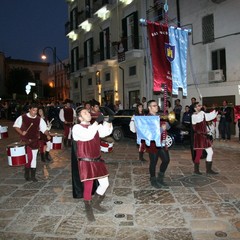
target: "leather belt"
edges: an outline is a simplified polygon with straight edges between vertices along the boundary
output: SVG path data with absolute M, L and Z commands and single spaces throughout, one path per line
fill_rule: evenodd
M 101 156 L 97 158 L 78 158 L 78 160 L 83 161 L 96 162 L 103 161 L 101 158 Z

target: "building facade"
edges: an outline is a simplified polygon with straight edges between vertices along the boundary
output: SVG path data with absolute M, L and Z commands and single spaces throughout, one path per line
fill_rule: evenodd
M 70 96 L 75 102 L 80 102 L 95 98 L 102 103 L 103 99 L 112 101 L 121 100 L 125 109 L 131 107 L 135 100 L 144 96 L 148 99 L 155 99 L 162 103 L 163 92 L 157 93 L 152 92 L 152 74 L 151 57 L 145 25 L 140 23 L 140 19 L 164 22 L 164 3 L 168 2 L 168 24 L 190 30 L 189 37 L 187 80 L 188 86 L 188 96 L 183 98 L 181 89 L 177 96 L 167 95 L 172 104 L 176 98 L 180 99 L 183 106 L 190 104 L 193 97 L 210 107 L 213 103 L 221 106 L 223 100 L 227 100 L 231 106 L 240 105 L 240 69 L 239 65 L 240 47 L 240 30 L 239 26 L 240 20 L 239 10 L 240 6 L 240 1 L 236 0 L 143 0 L 67 0 L 69 9 L 69 21 L 66 25 L 66 34 L 69 39 L 69 50 L 71 62 L 71 72 L 70 79 L 71 83 Z
M 34 87 L 34 91 L 37 95 L 38 99 L 43 97 L 43 86 L 48 83 L 48 70 L 49 64 L 40 62 L 29 61 L 18 59 L 13 59 L 9 57 L 5 57 L 4 53 L 0 53 L 0 97 L 3 98 L 11 98 L 15 99 L 19 98 L 13 92 L 11 96 L 10 97 L 8 91 L 7 93 L 6 83 L 8 80 L 8 76 L 11 69 L 18 68 L 23 69 L 27 69 L 31 72 L 33 80 L 36 84 L 36 87 Z

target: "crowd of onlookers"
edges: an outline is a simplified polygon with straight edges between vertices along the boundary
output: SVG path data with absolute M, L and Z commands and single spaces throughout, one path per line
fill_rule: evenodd
M 219 113 L 216 119 L 208 123 L 209 128 L 209 132 L 217 139 L 230 140 L 231 136 L 230 126 L 232 121 L 233 111 L 232 107 L 228 106 L 228 102 L 224 100 L 221 106 L 217 106 L 213 104 L 211 107 L 203 106 L 203 111 L 208 112 L 213 111 L 211 110 L 216 109 Z M 193 106 L 196 101 L 196 97 L 191 97 L 191 104 L 185 106 L 183 110 L 180 99 L 176 99 L 173 107 L 169 100 L 167 100 L 165 112 L 167 114 L 171 112 L 175 113 L 176 120 L 181 123 L 187 127 L 189 127 L 191 123 L 191 117 L 194 112 Z M 7 100 L 9 101 L 2 100 L 0 103 L 0 118 L 14 121 L 17 117 L 24 113 L 28 112 L 28 107 L 31 102 L 25 101 Z M 43 106 L 49 119 L 58 118 L 59 113 L 60 109 L 64 106 L 64 101 L 39 101 L 39 106 Z M 115 113 L 124 108 L 120 100 L 116 101 L 115 100 L 115 104 L 107 100 L 103 99 L 102 106 L 108 107 Z M 142 104 L 144 111 L 147 111 L 147 101 L 146 97 L 142 97 L 142 99 L 136 98 L 135 103 L 130 107 L 136 109 L 139 104 Z M 84 101 L 81 103 L 71 103 L 71 106 L 75 109 L 80 106 L 91 105 L 89 101 Z M 160 113 L 164 109 L 159 109 Z M 238 123 L 239 126 L 239 120 Z

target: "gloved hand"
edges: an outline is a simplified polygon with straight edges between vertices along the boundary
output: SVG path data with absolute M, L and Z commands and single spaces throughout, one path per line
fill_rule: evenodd
M 103 122 L 104 118 L 104 117 L 101 113 L 96 119 L 95 121 L 99 124 L 99 123 Z
M 109 116 L 108 121 L 106 122 L 111 123 L 112 123 L 112 122 L 114 118 L 114 116 Z

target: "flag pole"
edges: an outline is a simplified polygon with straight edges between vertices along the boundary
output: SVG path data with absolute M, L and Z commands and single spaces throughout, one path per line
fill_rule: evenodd
M 165 82 L 164 87 L 164 102 L 163 106 L 164 104 L 163 109 L 164 115 L 166 115 L 167 109 L 167 85 Z M 164 16 L 165 24 L 168 25 L 168 7 L 167 0 L 165 0 L 164 9 Z M 165 142 L 165 148 L 166 146 L 166 141 L 167 131 L 165 131 L 167 130 L 163 131 L 163 142 Z

